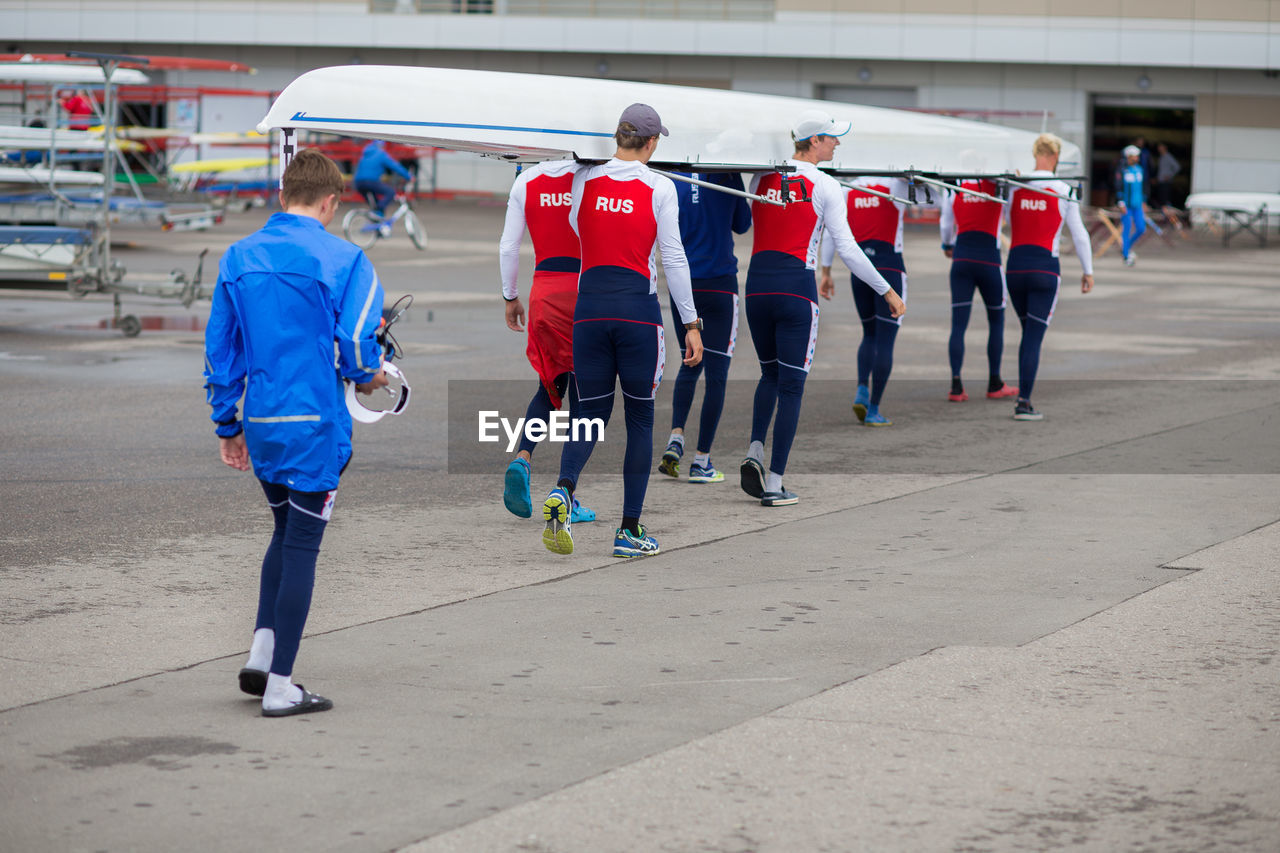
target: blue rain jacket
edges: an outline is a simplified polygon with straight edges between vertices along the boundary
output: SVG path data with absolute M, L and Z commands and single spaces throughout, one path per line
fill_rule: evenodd
M 391 171 L 407 181 L 411 180 L 412 176 L 410 172 L 385 151 L 384 144 L 381 140 L 375 140 L 365 146 L 353 176 L 355 181 L 380 181 L 385 171 Z
M 307 493 L 336 489 L 341 471 L 350 458 L 352 422 L 345 405 L 343 377 L 358 383 L 368 382 L 381 367 L 382 353 L 375 336 L 382 316 L 384 294 L 370 261 L 358 247 L 327 232 L 316 218 L 275 212 L 261 230 L 232 245 L 222 258 L 205 339 L 205 389 L 219 437 L 232 437 L 242 430 L 258 478 Z M 243 425 L 237 417 L 237 406 L 243 393 Z
M 1127 207 L 1137 210 L 1141 210 L 1145 200 L 1145 173 L 1141 164 L 1126 164 L 1121 171 L 1121 184 L 1119 188 L 1119 200 L 1124 202 Z

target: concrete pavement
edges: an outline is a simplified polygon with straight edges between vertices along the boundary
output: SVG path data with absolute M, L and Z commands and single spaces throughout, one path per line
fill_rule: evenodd
M 71 327 L 101 311 L 89 303 L 22 296 L 0 298 L 0 386 L 9 402 L 0 418 L 3 512 L 0 551 L 6 606 L 0 625 L 0 850 L 314 849 L 319 850 L 1137 850 L 1276 849 L 1280 753 L 1275 737 L 1279 459 L 1273 429 L 1280 410 L 1280 298 L 1273 253 L 1188 245 L 1129 270 L 1102 262 L 1096 294 L 1063 293 L 1036 399 L 1046 422 L 1014 425 L 1005 402 L 945 403 L 945 268 L 928 235 L 908 235 L 913 298 L 886 409 L 898 423 L 880 432 L 850 425 L 848 368 L 857 342 L 849 299 L 828 305 L 788 485 L 803 495 L 800 506 L 768 513 L 729 485 L 702 488 L 655 477 L 644 518 L 662 539 L 664 555 L 627 563 L 606 556 L 622 487 L 603 448 L 583 486 L 603 523 L 576 528 L 578 552 L 560 560 L 540 549 L 537 524 L 504 513 L 488 458 L 447 445 L 449 398 L 479 392 L 446 379 L 518 379 L 523 340 L 505 331 L 483 281 L 494 275 L 481 235 L 500 228 L 501 208 L 470 205 L 426 212 L 435 255 L 392 246 L 375 259 L 389 289 L 417 292 L 420 305 L 403 328 L 415 415 L 362 430 L 327 540 L 297 678 L 337 702 L 330 714 L 267 722 L 233 687 L 251 626 L 253 589 L 267 521 L 252 481 L 218 467 L 200 395 L 198 334 L 146 334 L 136 342 Z M 740 357 L 716 457 L 732 474 L 752 364 Z M 133 267 L 174 265 L 144 234 Z M 983 322 L 971 323 L 969 376 L 981 376 Z M 548 486 L 555 466 L 539 451 L 534 488 Z M 1015 363 L 1016 322 L 1010 322 L 1006 365 Z

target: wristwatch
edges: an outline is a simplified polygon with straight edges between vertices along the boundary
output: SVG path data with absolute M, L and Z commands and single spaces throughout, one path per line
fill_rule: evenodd
M 703 321 L 701 317 L 698 317 L 693 323 L 685 323 L 684 326 L 687 330 L 695 330 L 702 331 L 704 327 Z

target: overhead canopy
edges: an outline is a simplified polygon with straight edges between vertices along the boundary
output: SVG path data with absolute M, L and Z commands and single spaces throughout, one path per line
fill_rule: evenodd
M 122 67 L 143 67 L 156 70 L 204 71 L 215 71 L 256 73 L 256 69 L 245 64 L 232 61 L 187 57 L 140 55 L 148 61 L 144 66 L 137 63 L 121 62 Z M 94 60 L 71 60 L 63 54 L 0 54 L 0 62 L 20 61 L 25 57 L 40 63 L 70 63 L 83 64 Z
M 779 165 L 794 152 L 788 128 L 805 110 L 822 110 L 838 121 L 853 122 L 827 169 L 852 173 L 918 171 L 940 174 L 1002 174 L 1033 169 L 1031 146 L 1037 134 L 995 125 L 907 111 L 729 91 L 605 80 L 452 69 L 360 65 L 323 68 L 301 75 L 278 96 L 258 130 L 293 128 L 451 148 L 524 161 L 563 157 L 606 160 L 614 151 L 613 135 L 621 111 L 631 103 L 647 103 L 657 110 L 671 135 L 660 139 L 653 165 L 758 169 Z M 1059 172 L 1077 175 L 1081 161 L 1078 147 L 1064 143 Z

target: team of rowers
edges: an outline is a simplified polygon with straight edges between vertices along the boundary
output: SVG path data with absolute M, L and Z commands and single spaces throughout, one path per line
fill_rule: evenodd
M 753 244 L 742 298 L 760 368 L 747 451 L 738 469 L 742 490 L 768 508 L 797 504 L 799 497 L 782 484 L 818 337 L 819 297 L 830 300 L 836 291 L 830 268 L 837 253 L 848 268 L 863 335 L 857 357 L 856 417 L 869 428 L 892 425 L 880 408 L 892 368 L 895 337 L 906 309 L 907 283 L 902 238 L 908 190 L 902 178 L 862 178 L 845 185 L 821 170 L 851 127 L 821 112 L 807 111 L 790 128 L 795 151 L 784 170 L 756 174 L 744 194 L 741 174 L 719 173 L 667 177 L 646 166 L 667 130 L 653 107 L 634 103 L 619 117 L 614 158 L 599 166 L 558 160 L 523 169 L 511 190 L 499 253 L 507 326 L 528 333 L 527 355 L 540 380 L 525 417 L 544 419 L 567 401 L 572 417 L 608 421 L 620 387 L 627 431 L 622 518 L 615 535 L 614 557 L 658 554 L 658 542 L 639 521 L 652 464 L 654 401 L 665 363 L 664 323 L 657 293 L 656 249 L 660 251 L 682 361 L 675 384 L 672 431 L 657 470 L 678 478 L 685 448 L 685 427 L 698 377 L 707 378 L 697 443 L 687 478 L 694 483 L 717 483 L 726 478 L 710 461 L 738 327 L 740 299 L 733 236 L 753 229 Z M 1054 177 L 1062 141 L 1045 133 L 1034 142 L 1035 171 L 1021 177 L 1003 201 L 994 179 L 965 180 L 939 198 L 943 250 L 951 260 L 952 326 L 949 347 L 952 402 L 969 399 L 961 381 L 965 334 L 976 291 L 988 313 L 988 398 L 1014 398 L 1014 420 L 1035 422 L 1044 416 L 1030 404 L 1043 340 L 1054 311 L 1061 279 L 1058 252 L 1062 226 L 1067 225 L 1083 267 L 1082 292 L 1093 289 L 1090 242 L 1068 184 Z M 544 545 L 556 554 L 573 552 L 572 524 L 596 518 L 574 495 L 596 440 L 585 433 L 563 444 L 558 480 L 543 502 Z M 527 437 L 505 473 L 504 504 L 519 517 L 532 516 L 530 474 L 535 443 Z M 1022 326 L 1016 388 L 1000 376 L 1005 304 L 1011 304 Z M 520 246 L 526 229 L 534 245 L 535 267 L 527 314 L 517 286 Z M 1001 264 L 1001 221 L 1010 225 L 1008 264 Z M 767 462 L 764 445 L 771 426 L 774 434 Z

